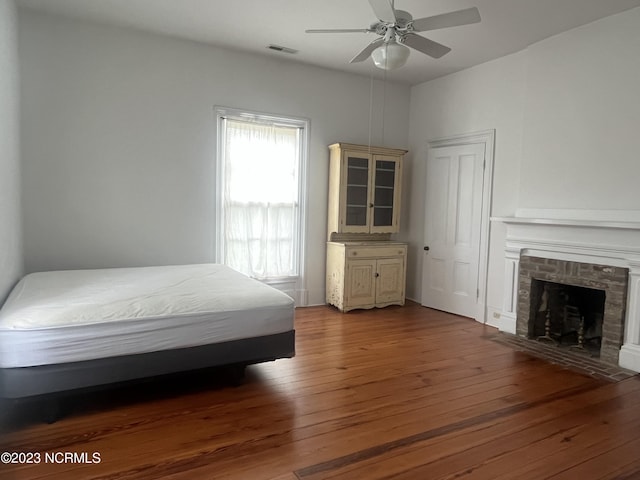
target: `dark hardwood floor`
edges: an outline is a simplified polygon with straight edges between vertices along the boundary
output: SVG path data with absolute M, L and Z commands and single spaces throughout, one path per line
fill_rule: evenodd
M 637 376 L 617 382 L 609 382 L 555 366 L 490 340 L 496 330 L 462 318 L 410 304 L 406 306 L 341 314 L 329 306 L 296 310 L 297 357 L 249 367 L 244 385 L 237 387 L 227 386 L 211 373 L 176 377 L 71 397 L 65 401 L 66 415 L 53 425 L 39 422 L 39 403 L 25 403 L 2 413 L 0 451 L 40 454 L 40 464 L 0 464 L 1 479 L 240 479 L 244 480 L 389 479 L 519 479 L 640 479 L 640 381 Z

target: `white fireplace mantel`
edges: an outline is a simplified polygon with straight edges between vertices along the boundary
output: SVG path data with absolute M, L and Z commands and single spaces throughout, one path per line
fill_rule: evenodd
M 591 212 L 590 217 L 586 211 L 545 210 L 541 211 L 526 211 L 528 215 L 536 212 L 537 216 L 523 216 L 520 211 L 516 217 L 492 217 L 491 221 L 504 223 L 506 227 L 504 298 L 500 329 L 515 334 L 516 330 L 516 317 L 519 259 L 522 254 L 556 259 L 629 268 L 629 286 L 625 322 L 624 344 L 621 348 L 619 360 L 620 366 L 640 373 L 640 211 Z
M 535 218 L 513 217 L 492 217 L 491 221 L 500 221 L 509 224 L 523 224 L 550 225 L 563 226 L 584 227 L 608 229 L 640 230 L 640 222 L 607 220 L 588 220 L 553 218 Z

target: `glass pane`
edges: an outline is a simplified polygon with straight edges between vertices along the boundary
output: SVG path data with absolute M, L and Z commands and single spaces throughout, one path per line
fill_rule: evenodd
M 379 226 L 391 226 L 393 218 L 393 212 L 392 208 L 374 208 L 374 225 Z
M 375 207 L 393 207 L 393 202 L 394 192 L 392 188 L 384 187 L 376 187 L 375 192 L 375 196 L 374 203 Z
M 349 157 L 347 161 L 347 184 L 352 185 L 367 186 L 368 182 L 368 159 L 362 158 Z
M 367 200 L 367 186 L 356 186 L 352 185 L 347 187 L 347 205 L 355 205 L 366 206 Z
M 392 161 L 387 161 L 377 160 L 375 173 L 374 210 L 373 226 L 388 226 L 392 225 L 393 217 L 395 170 L 396 163 Z
M 368 158 L 349 157 L 348 160 L 348 165 L 349 167 L 360 168 L 368 169 Z
M 351 225 L 362 226 L 366 225 L 366 221 L 368 202 L 368 196 L 369 160 L 366 158 L 348 157 L 347 162 L 347 173 L 346 200 L 347 204 L 346 225 Z
M 367 210 L 366 206 L 364 207 L 347 205 L 346 224 L 349 225 L 355 225 L 362 226 L 366 225 L 366 216 Z
M 382 185 L 390 187 L 394 187 L 395 173 L 395 162 L 389 161 L 376 161 L 376 185 Z

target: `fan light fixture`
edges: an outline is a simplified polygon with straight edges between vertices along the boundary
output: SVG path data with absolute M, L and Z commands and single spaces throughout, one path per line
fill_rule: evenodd
M 398 43 L 392 39 L 375 49 L 371 54 L 372 59 L 376 67 L 385 70 L 392 70 L 403 66 L 409 57 L 410 49 L 404 45 Z

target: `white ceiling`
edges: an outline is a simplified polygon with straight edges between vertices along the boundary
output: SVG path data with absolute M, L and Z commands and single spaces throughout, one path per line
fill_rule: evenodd
M 383 78 L 386 73 L 375 68 L 370 60 L 357 64 L 349 64 L 349 60 L 375 38 L 375 34 L 361 33 L 326 34 L 306 34 L 304 29 L 321 28 L 366 28 L 376 20 L 367 0 L 17 0 L 18 6 L 93 21 L 130 27 L 192 40 L 355 73 Z M 428 32 L 423 35 L 454 49 L 438 61 L 413 50 L 406 66 L 386 74 L 386 79 L 411 84 L 416 84 L 521 50 L 533 43 L 567 30 L 640 5 L 640 0 L 396 0 L 395 7 L 410 12 L 415 19 L 473 6 L 479 7 L 482 23 Z M 274 52 L 266 48 L 269 43 L 300 50 L 296 55 Z

